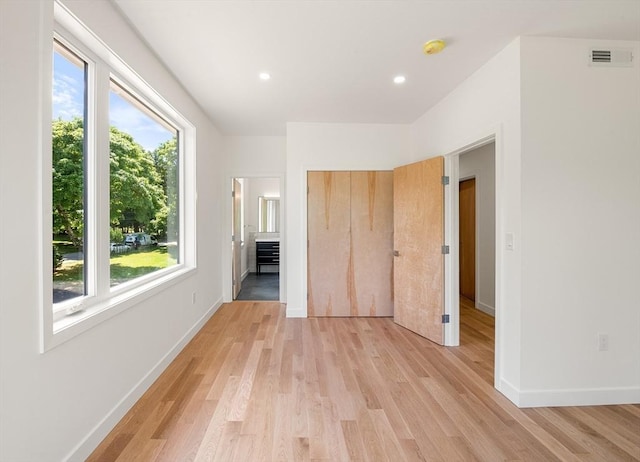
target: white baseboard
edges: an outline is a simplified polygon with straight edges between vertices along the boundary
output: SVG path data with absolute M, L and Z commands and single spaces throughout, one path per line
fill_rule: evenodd
M 222 299 L 218 299 L 203 315 L 163 357 L 158 363 L 151 368 L 144 376 L 79 443 L 63 460 L 69 462 L 84 461 L 132 407 L 157 379 L 168 366 L 218 309 L 222 304 Z
M 505 380 L 501 380 L 498 390 L 517 406 L 520 408 L 541 407 L 576 406 L 614 405 L 625 404 L 640 404 L 640 387 L 627 387 L 592 389 L 572 389 L 550 390 L 529 390 L 521 391 Z
M 248 276 L 250 272 L 248 268 L 243 274 L 242 272 L 241 279 L 242 280 L 243 280 Z
M 607 405 L 630 404 L 640 404 L 640 387 L 622 387 L 620 388 L 551 390 L 539 390 L 521 391 L 519 399 L 519 407 L 541 407 L 564 406 L 584 406 Z
M 300 309 L 296 310 L 290 309 L 287 306 L 286 313 L 286 317 L 289 318 L 307 318 L 307 315 L 306 310 Z
M 493 317 L 495 317 L 495 308 L 481 302 L 477 301 L 476 304 L 476 309 L 477 309 Z
M 497 388 L 500 393 L 501 393 L 517 406 L 520 407 L 519 400 L 519 396 L 520 394 L 518 389 L 509 382 L 503 379 L 501 379 Z

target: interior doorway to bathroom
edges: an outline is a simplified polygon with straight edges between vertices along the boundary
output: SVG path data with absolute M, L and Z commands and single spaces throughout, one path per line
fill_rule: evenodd
M 280 178 L 232 178 L 232 272 L 233 300 L 274 301 L 280 300 L 280 241 L 282 220 L 280 202 Z

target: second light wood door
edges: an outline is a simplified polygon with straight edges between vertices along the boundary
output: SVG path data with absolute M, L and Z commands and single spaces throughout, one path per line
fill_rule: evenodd
M 308 173 L 307 225 L 308 229 L 307 269 L 307 308 L 309 316 L 346 316 L 350 315 L 349 279 L 350 239 L 350 172 L 341 172 L 320 171 Z
M 442 321 L 444 310 L 444 261 L 442 250 L 444 231 L 444 192 L 442 182 L 444 167 L 444 158 L 438 157 L 394 169 L 394 264 L 394 322 L 411 330 L 441 345 L 444 343 L 444 331 Z
M 393 316 L 393 173 L 389 171 L 362 171 L 360 172 L 351 172 L 351 251 L 350 278 L 351 316 Z
M 308 316 L 391 316 L 393 312 L 393 266 L 392 251 L 393 211 L 392 207 L 393 183 L 392 172 L 377 171 L 351 172 L 308 172 L 308 253 Z
M 459 238 L 460 260 L 460 272 L 459 276 L 460 284 L 460 294 L 475 302 L 476 270 L 476 192 L 475 179 L 469 179 L 459 183 Z

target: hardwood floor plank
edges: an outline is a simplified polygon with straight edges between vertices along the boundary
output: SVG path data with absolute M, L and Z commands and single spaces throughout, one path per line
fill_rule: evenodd
M 403 459 L 409 462 L 424 462 L 428 460 L 422 453 L 419 446 L 414 439 L 401 439 L 400 443 L 403 450 Z
M 168 436 L 167 441 L 171 444 L 165 444 L 161 452 L 156 459 L 159 462 L 172 462 L 178 460 L 186 462 L 195 460 L 196 455 L 205 435 L 210 421 L 218 405 L 218 401 L 212 401 L 203 399 L 199 401 L 194 398 L 194 401 L 199 407 L 197 411 L 190 422 L 184 423 L 184 427 L 181 429 L 176 428 L 174 434 Z M 180 438 L 175 436 L 180 434 Z
M 321 398 L 322 410 L 327 447 L 330 460 L 340 460 L 347 451 L 347 448 L 344 436 L 341 430 L 340 419 L 338 409 L 338 403 L 335 399 L 329 398 Z
M 293 403 L 290 398 L 291 395 L 279 393 L 276 398 L 275 407 L 274 438 L 271 460 L 293 460 L 294 440 L 293 442 L 291 427 L 291 419 Z
M 101 462 L 114 461 L 118 457 L 133 438 L 134 434 L 121 432 L 123 433 L 114 434 L 110 441 L 107 440 L 103 441 L 95 450 L 90 459 L 95 462 Z M 104 445 L 106 441 L 108 444 Z
M 327 438 L 325 432 L 323 415 L 322 414 L 322 402 L 319 394 L 307 391 L 306 400 L 309 404 L 307 408 L 307 415 L 309 427 L 309 434 L 310 456 L 312 460 L 329 458 L 329 452 L 326 444 Z
M 205 399 L 210 400 L 219 400 L 227 384 L 228 378 L 232 375 L 232 371 L 242 352 L 242 344 L 239 342 L 233 342 L 229 347 L 228 354 L 220 365 L 220 367 L 216 369 L 207 394 Z M 210 380 L 203 380 L 205 384 L 210 382 Z
M 189 402 L 203 377 L 202 375 L 193 374 L 198 361 L 192 360 L 173 386 L 165 396 L 166 401 L 173 401 L 173 407 L 172 412 L 168 413 L 163 420 L 158 426 L 152 437 L 155 439 L 164 439 L 167 435 L 171 433 L 171 429 L 177 425 Z
M 158 455 L 166 442 L 165 440 L 153 439 L 149 439 L 145 444 L 141 452 L 140 452 L 134 456 L 133 461 L 147 462 L 152 461 L 156 461 Z
M 450 448 L 446 446 L 439 446 L 436 441 L 446 441 L 447 435 L 443 430 L 441 421 L 436 416 L 428 411 L 424 404 L 425 400 L 431 400 L 432 396 L 428 393 L 424 394 L 420 394 L 412 383 L 399 383 L 394 388 L 392 392 L 393 398 L 422 454 L 429 460 L 443 460 Z M 450 420 L 447 414 L 446 420 Z
M 308 438 L 304 437 L 293 437 L 293 447 L 294 461 L 306 462 L 311 460 L 309 452 L 309 442 Z M 249 458 L 245 460 L 250 460 Z
M 553 411 L 562 416 L 563 420 L 580 432 L 581 438 L 585 443 L 584 444 L 592 448 L 594 454 L 607 458 L 612 461 L 618 460 L 623 461 L 631 460 L 633 456 L 621 448 L 613 441 L 605 437 L 605 433 L 597 430 L 590 424 L 593 422 L 588 422 L 576 416 L 572 408 L 556 408 Z M 594 427 L 601 427 L 598 423 Z M 638 455 L 638 451 L 634 451 L 636 456 Z M 640 426 L 637 427 L 640 431 Z
M 160 400 L 141 426 L 137 430 L 134 436 L 118 456 L 112 460 L 121 461 L 129 461 L 134 460 L 139 454 L 144 453 L 145 449 L 157 427 L 171 409 L 173 402 L 161 401 Z
M 629 432 L 623 432 L 622 428 L 615 429 L 607 425 L 603 425 L 602 421 L 596 419 L 580 408 L 572 408 L 567 411 L 573 418 L 574 422 L 586 426 L 591 429 L 591 435 L 602 436 L 601 440 L 606 446 L 613 445 L 623 452 L 627 454 L 630 460 L 633 457 L 640 457 L 640 428 L 635 428 L 635 433 L 633 429 Z
M 263 346 L 264 342 L 261 340 L 253 342 L 239 382 L 227 416 L 227 421 L 243 421 L 244 417 L 249 401 L 259 361 L 263 353 Z M 270 351 L 266 354 L 271 354 Z
M 536 461 L 640 461 L 640 405 L 519 409 L 493 388 L 493 318 L 462 302 L 461 347 L 440 347 L 384 318 L 345 318 L 285 319 L 284 306 L 278 303 L 237 302 L 223 305 L 90 456 L 88 461 L 256 461 L 488 461 L 509 460 Z
M 256 436 L 252 434 L 245 434 L 241 433 L 238 439 L 238 448 L 235 455 L 235 460 L 240 461 L 252 461 L 257 460 L 255 454 L 256 440 Z
M 371 417 L 370 409 L 362 408 L 358 415 L 358 421 L 367 460 L 372 461 L 379 461 L 381 462 L 390 460 L 389 455 L 384 452 L 384 448 L 376 431 L 375 426 Z
M 402 458 L 403 451 L 402 451 L 400 443 L 390 423 L 384 410 L 380 409 L 381 410 L 370 410 L 369 412 L 372 418 L 376 432 L 382 444 L 384 452 L 390 460 L 394 461 Z
M 348 458 L 348 460 L 356 462 L 362 462 L 367 460 L 365 454 L 362 436 L 360 432 L 358 424 L 356 420 L 347 420 L 345 421 L 341 421 L 341 426 L 347 450 L 345 454 Z
M 206 461 L 211 460 L 215 455 L 221 437 L 227 422 L 227 416 L 230 411 L 230 404 L 233 397 L 236 393 L 237 388 L 240 381 L 240 377 L 234 376 L 229 376 L 227 382 L 220 399 L 217 404 L 216 408 L 208 425 L 206 431 L 194 460 L 199 461 Z
M 294 356 L 293 366 L 294 378 L 292 394 L 292 400 L 294 404 L 293 409 L 293 414 L 289 416 L 292 421 L 292 436 L 300 438 L 306 438 L 305 443 L 308 451 L 309 442 L 308 439 L 309 433 L 308 402 L 306 396 L 304 370 L 304 358 L 301 356 Z
M 584 407 L 578 408 L 581 412 L 600 422 L 602 426 L 608 429 L 632 444 L 635 448 L 640 448 L 640 430 L 638 427 L 637 419 L 629 421 L 629 423 L 621 424 L 621 420 L 615 410 L 620 406 L 599 406 L 597 407 Z
M 241 422 L 229 420 L 226 423 L 214 456 L 212 459 L 207 458 L 206 460 L 211 460 L 221 462 L 225 462 L 230 460 L 234 460 L 236 450 L 237 451 L 240 434 Z

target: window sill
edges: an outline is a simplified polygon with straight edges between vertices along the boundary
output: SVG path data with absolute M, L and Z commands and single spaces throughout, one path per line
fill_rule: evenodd
M 53 333 L 49 336 L 45 336 L 43 348 L 43 353 L 77 336 L 99 324 L 159 293 L 191 276 L 195 271 L 195 267 L 182 267 L 161 276 L 152 279 L 142 284 L 132 287 L 127 290 L 114 290 L 108 299 L 103 300 L 87 301 L 86 307 L 72 314 L 67 315 L 53 322 Z

